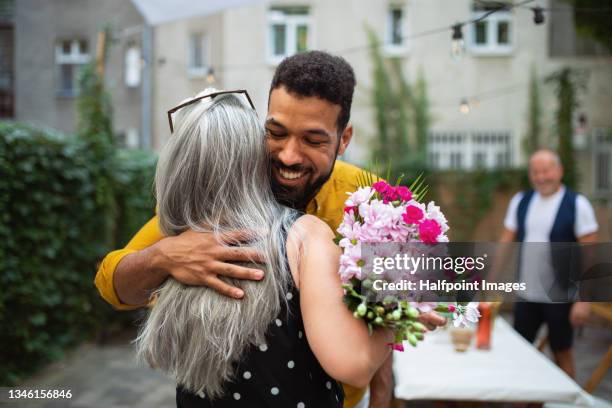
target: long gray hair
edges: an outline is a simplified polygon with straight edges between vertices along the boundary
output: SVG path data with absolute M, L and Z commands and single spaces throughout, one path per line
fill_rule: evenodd
M 138 357 L 173 377 L 181 386 L 195 393 L 204 392 L 210 399 L 223 395 L 223 384 L 234 377 L 234 368 L 248 347 L 265 343 L 265 335 L 269 325 L 281 312 L 291 277 L 285 257 L 286 231 L 296 216 L 296 212 L 277 204 L 270 187 L 269 159 L 265 144 L 264 132 L 254 110 L 244 104 L 239 94 L 224 94 L 189 105 L 176 112 L 175 131 L 160 154 L 155 179 L 159 221 L 162 232 L 170 236 L 189 230 L 212 232 L 223 245 L 242 246 L 246 244 L 229 240 L 228 233 L 237 230 L 252 231 L 248 246 L 261 251 L 266 264 L 256 266 L 264 270 L 265 278 L 260 282 L 221 278 L 245 292 L 244 299 L 237 300 L 221 295 L 206 287 L 187 286 L 170 277 L 156 292 L 156 301 L 136 341 Z M 205 93 L 216 91 L 208 88 Z

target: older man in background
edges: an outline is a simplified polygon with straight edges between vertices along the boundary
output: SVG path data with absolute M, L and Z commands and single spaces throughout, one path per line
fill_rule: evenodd
M 543 149 L 534 153 L 529 160 L 529 177 L 532 189 L 518 193 L 511 199 L 504 222 L 504 228 L 500 242 L 528 242 L 535 243 L 558 242 L 574 242 L 587 243 L 597 241 L 598 226 L 593 208 L 585 197 L 574 192 L 562 184 L 563 170 L 559 156 L 551 150 Z M 544 263 L 534 261 L 536 257 L 551 256 L 546 245 L 534 245 L 524 247 L 521 252 L 520 271 L 520 279 L 527 283 L 527 290 L 515 304 L 514 317 L 514 327 L 528 341 L 533 342 L 541 325 L 546 322 L 548 329 L 548 337 L 556 364 L 573 378 L 575 373 L 572 351 L 573 335 L 573 328 L 583 324 L 589 315 L 590 306 L 587 302 L 565 303 L 552 303 L 550 298 L 544 296 L 551 287 L 559 283 L 554 271 L 541 268 L 534 270 L 531 266 Z M 551 258 L 550 265 L 555 263 Z

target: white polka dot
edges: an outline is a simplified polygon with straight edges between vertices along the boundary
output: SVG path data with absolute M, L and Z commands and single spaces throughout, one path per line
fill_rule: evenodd
M 243 374 L 243 378 L 246 379 L 250 379 L 252 375 L 251 374 L 249 371 L 245 371 Z
M 295 365 L 294 361 L 292 360 L 288 362 L 287 365 L 289 369 L 293 369 Z
M 260 351 L 264 352 L 267 351 L 268 347 L 265 343 L 263 345 L 262 343 L 259 347 Z
M 290 292 L 289 291 L 286 295 L 286 299 L 289 300 L 291 300 L 293 298 L 293 294 Z
M 279 327 L 283 326 L 282 325 L 282 321 L 280 319 L 276 319 L 275 322 L 275 324 Z
M 331 382 L 329 381 L 327 381 L 325 385 L 326 385 L 326 388 L 331 390 L 332 386 Z
M 303 402 L 299 402 L 297 405 L 297 408 L 305 408 L 305 404 Z
M 300 331 L 298 331 L 298 337 L 301 339 L 303 337 L 303 333 L 300 329 Z
M 271 390 L 271 394 L 274 395 L 278 395 L 279 393 L 279 389 L 276 387 L 272 387 Z
M 239 393 L 234 393 L 233 396 L 235 400 L 240 400 L 241 396 Z

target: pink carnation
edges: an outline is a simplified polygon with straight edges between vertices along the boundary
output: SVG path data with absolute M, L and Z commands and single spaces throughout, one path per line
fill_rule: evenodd
M 403 219 L 406 224 L 415 224 L 422 220 L 424 215 L 422 209 L 414 205 L 408 205 L 405 212 L 402 216 Z
M 391 186 L 384 181 L 379 181 L 374 183 L 372 187 L 380 194 L 383 199 L 383 202 L 386 203 L 399 199 L 399 196 L 397 192 L 395 187 Z
M 404 347 L 402 343 L 387 343 L 387 347 L 388 346 L 392 348 L 392 350 L 397 351 L 403 352 L 404 351 Z
M 344 209 L 344 213 L 348 213 L 353 212 L 356 210 L 357 206 L 345 206 Z
M 442 230 L 439 224 L 434 220 L 427 219 L 422 221 L 419 225 L 419 234 L 422 242 L 432 244 L 437 242 L 437 237 L 441 234 Z
M 395 190 L 397 194 L 402 201 L 407 202 L 411 200 L 412 198 L 412 192 L 405 186 L 396 186 Z

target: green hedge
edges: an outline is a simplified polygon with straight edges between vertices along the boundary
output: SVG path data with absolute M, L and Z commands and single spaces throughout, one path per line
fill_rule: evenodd
M 90 150 L 82 142 L 53 132 L 18 124 L 0 122 L 0 266 L 0 348 L 2 355 L 0 370 L 0 385 L 10 385 L 47 362 L 60 357 L 65 349 L 91 336 L 113 319 L 114 312 L 100 298 L 93 284 L 97 261 L 116 243 L 109 242 L 104 231 L 107 225 L 115 225 L 114 236 L 124 241 L 152 212 L 151 185 L 155 159 L 151 153 L 139 152 L 121 153 L 114 159 L 112 189 L 115 195 L 113 212 L 100 199 L 100 167 Z M 104 180 L 104 188 L 108 188 L 109 180 Z

